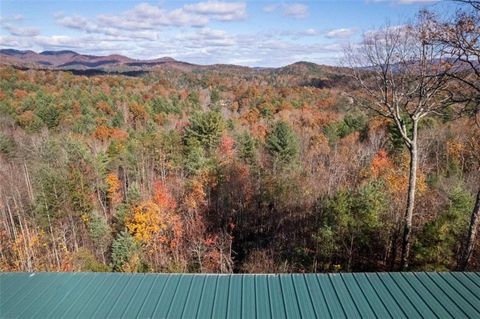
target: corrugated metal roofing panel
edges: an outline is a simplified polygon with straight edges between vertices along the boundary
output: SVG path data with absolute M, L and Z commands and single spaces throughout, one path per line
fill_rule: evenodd
M 163 293 L 166 286 L 167 281 L 172 277 L 168 275 L 164 275 L 162 276 L 156 276 L 156 277 L 150 291 L 146 296 L 141 306 L 137 315 L 137 318 L 147 318 L 151 316 L 155 309 L 157 305 L 158 301 L 161 297 Z
M 332 283 L 332 286 L 335 291 L 338 298 L 347 317 L 348 318 L 362 318 L 356 306 L 342 281 L 340 274 L 330 274 L 329 276 Z
M 198 318 L 211 318 L 215 296 L 217 291 L 218 280 L 217 276 L 213 276 L 210 278 L 205 277 L 205 281 L 203 286 L 201 295 L 199 297 L 199 302 L 198 311 L 194 313 L 193 309 L 187 309 L 188 312 L 193 313 L 191 318 L 195 318 L 195 314 Z
M 480 318 L 480 308 L 473 306 L 467 301 L 456 291 L 437 274 L 427 274 L 437 285 L 455 304 L 459 306 L 468 317 L 475 318 Z
M 300 314 L 298 302 L 295 291 L 292 276 L 280 275 L 280 280 L 281 292 L 279 292 L 282 297 L 284 302 L 286 315 L 287 318 L 300 318 Z
M 305 281 L 311 297 L 315 311 L 317 317 L 322 318 L 327 318 L 331 317 L 329 308 L 326 302 L 324 297 L 323 292 L 318 284 L 316 276 L 312 275 L 305 275 Z
M 390 290 L 394 286 L 398 287 L 398 291 L 402 293 L 408 301 L 414 307 L 418 314 L 423 318 L 436 318 L 435 314 L 430 308 L 428 304 L 423 300 L 422 296 L 426 294 L 422 292 L 419 294 L 414 290 L 404 278 L 401 273 L 388 273 L 384 274 L 385 281 L 390 285 Z
M 317 278 L 320 288 L 323 292 L 323 296 L 325 297 L 326 301 L 331 317 L 336 318 L 345 318 L 346 315 L 341 302 L 337 296 L 337 294 L 332 284 L 328 275 L 318 274 Z
M 266 276 L 255 276 L 255 292 L 256 311 L 255 313 L 257 318 L 271 318 L 270 301 L 270 296 L 268 288 L 268 282 Z
M 351 274 L 341 274 L 342 279 L 345 286 L 349 293 L 352 297 L 355 302 L 356 306 L 362 317 L 369 318 L 375 318 L 375 312 L 372 308 L 368 300 L 357 284 L 353 275 Z M 387 318 L 390 316 L 386 313 L 382 313 L 382 318 Z M 383 312 L 383 309 L 379 310 Z
M 381 299 L 375 287 L 371 285 L 369 280 L 365 274 L 352 274 L 348 276 L 350 276 L 353 278 L 360 289 L 374 312 L 378 318 L 404 318 L 404 314 L 390 295 L 384 295 Z M 350 285 L 354 286 L 354 282 Z
M 255 281 L 255 276 L 248 276 L 242 275 L 243 282 L 242 280 L 243 287 L 242 292 L 242 317 L 247 318 L 256 318 L 256 294 L 261 293 L 256 290 Z
M 280 319 L 286 318 L 286 314 L 283 296 L 281 287 L 279 277 L 275 276 L 267 276 L 268 288 L 270 299 L 270 306 L 272 318 L 282 318 Z
M 228 308 L 228 303 L 230 291 L 229 287 L 231 276 L 222 275 L 218 277 L 216 284 L 216 291 L 215 298 L 212 303 L 213 311 L 208 318 L 227 318 Z M 208 281 L 210 280 L 207 276 L 207 286 L 211 286 Z M 211 289 L 213 287 L 207 287 L 207 289 Z
M 0 273 L 0 318 L 403 318 L 480 318 L 480 273 L 379 273 L 248 275 L 162 274 L 66 273 Z

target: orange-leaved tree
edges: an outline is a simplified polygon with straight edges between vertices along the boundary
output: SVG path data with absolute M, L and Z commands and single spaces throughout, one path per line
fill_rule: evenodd
M 142 202 L 138 205 L 134 207 L 131 213 L 127 218 L 126 223 L 127 229 L 142 246 L 144 250 L 146 258 L 155 271 L 168 270 L 172 267 L 177 267 L 184 264 L 184 259 L 180 256 L 183 233 L 182 221 L 179 215 L 175 212 L 176 204 L 175 200 L 164 184 L 160 182 L 156 182 L 154 186 L 154 191 L 151 199 Z

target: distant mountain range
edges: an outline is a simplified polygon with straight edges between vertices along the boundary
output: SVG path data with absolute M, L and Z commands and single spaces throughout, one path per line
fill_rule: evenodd
M 147 73 L 158 70 L 186 72 L 197 72 L 201 71 L 214 72 L 228 76 L 232 74 L 251 76 L 259 74 L 286 75 L 284 79 L 291 85 L 311 86 L 320 88 L 345 86 L 349 83 L 348 70 L 338 67 L 322 65 L 309 62 L 301 61 L 285 66 L 276 68 L 258 67 L 250 67 L 227 64 L 199 65 L 175 60 L 169 57 L 147 60 L 134 59 L 121 55 L 114 54 L 105 56 L 84 55 L 70 50 L 34 52 L 30 50 L 0 49 L 0 67 L 4 65 L 22 69 L 26 69 L 68 71 L 78 75 L 90 76 L 112 74 L 119 74 L 129 76 L 141 76 Z
M 0 49 L 0 64 L 5 64 L 19 67 L 28 68 L 57 69 L 74 70 L 100 69 L 108 71 L 146 70 L 161 65 L 168 65 L 172 67 L 183 68 L 188 68 L 195 65 L 178 61 L 174 59 L 167 57 L 149 60 L 138 60 L 116 54 L 105 56 L 84 55 L 70 50 L 52 51 L 44 51 L 39 53 L 29 50 L 24 51 L 12 49 Z
M 0 49 L 0 65 L 11 65 L 19 68 L 32 69 L 43 69 L 85 71 L 112 72 L 116 73 L 150 71 L 157 69 L 176 69 L 184 71 L 207 70 L 238 71 L 245 72 L 263 70 L 273 72 L 304 74 L 317 75 L 326 71 L 334 71 L 339 68 L 321 65 L 309 62 L 299 62 L 280 68 L 252 68 L 243 66 L 222 64 L 206 65 L 200 65 L 179 61 L 169 57 L 164 57 L 156 59 L 144 60 L 133 59 L 122 55 L 115 54 L 104 56 L 87 55 L 68 50 L 54 51 L 45 51 L 38 53 L 30 50 Z

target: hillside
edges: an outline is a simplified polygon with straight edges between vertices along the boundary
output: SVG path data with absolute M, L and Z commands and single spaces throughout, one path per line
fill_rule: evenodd
M 147 60 L 143 60 L 133 59 L 125 56 L 114 54 L 106 56 L 96 56 L 80 54 L 76 52 L 68 50 L 56 51 L 45 51 L 38 53 L 30 50 L 26 51 L 11 49 L 0 49 L 0 64 L 5 65 L 12 65 L 20 68 L 37 69 L 64 70 L 96 70 L 106 72 L 151 71 L 162 69 L 174 69 L 186 72 L 201 71 L 237 72 L 246 73 L 272 72 L 282 75 L 287 75 L 318 76 L 326 72 L 335 72 L 338 68 L 320 65 L 309 62 L 299 62 L 279 68 L 252 68 L 243 66 L 224 64 L 200 65 L 179 61 L 169 57 L 165 57 Z
M 346 84 L 345 70 L 303 62 L 276 69 L 260 69 L 226 65 L 196 66 L 168 59 L 156 60 L 157 65 L 132 77 L 116 73 L 101 73 L 99 67 L 140 63 L 121 56 L 98 57 L 82 56 L 70 51 L 36 53 L 3 51 L 2 61 L 11 64 L 24 56 L 23 67 L 45 61 L 51 66 L 24 70 L 8 66 L 0 67 L 0 239 L 3 244 L 0 257 L 0 269 L 10 271 L 144 271 L 167 272 L 257 272 L 379 271 L 391 269 L 399 257 L 399 220 L 403 217 L 408 165 L 407 151 L 391 123 L 359 108 L 352 96 L 359 94 Z M 418 270 L 454 269 L 461 239 L 474 203 L 473 194 L 477 184 L 479 130 L 467 119 L 436 117 L 422 124 L 420 144 L 425 155 L 419 167 L 419 194 L 411 268 Z M 92 76 L 60 69 L 80 63 Z M 478 247 L 472 258 L 472 269 L 479 269 Z
M 0 52 L 0 61 L 4 64 L 13 64 L 20 67 L 58 69 L 104 69 L 108 70 L 121 69 L 131 70 L 149 68 L 164 64 L 174 65 L 179 64 L 186 64 L 167 57 L 151 60 L 137 60 L 124 56 L 115 54 L 106 56 L 96 56 L 80 54 L 76 52 L 68 50 L 56 51 L 45 51 L 38 53 L 29 50 L 23 51 L 12 49 L 2 49 Z

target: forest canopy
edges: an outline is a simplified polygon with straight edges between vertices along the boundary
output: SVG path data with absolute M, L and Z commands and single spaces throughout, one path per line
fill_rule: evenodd
M 453 36 L 478 32 L 478 9 L 465 9 L 452 21 L 439 21 L 432 15 L 420 15 L 435 27 L 422 45 L 439 45 L 435 49 L 449 50 L 449 65 L 429 73 L 423 67 L 434 60 L 425 57 L 420 70 L 408 55 L 402 60 L 369 61 L 370 68 L 338 68 L 300 63 L 276 70 L 244 68 L 232 73 L 227 67 L 201 70 L 159 69 L 135 77 L 109 74 L 86 76 L 55 70 L 22 70 L 7 66 L 0 67 L 0 267 L 1 271 L 235 272 L 304 272 L 480 269 L 480 245 L 476 245 L 474 213 L 478 206 L 480 178 L 480 129 L 478 122 L 478 66 L 455 68 L 468 63 Z M 391 84 L 401 79 L 407 87 L 373 93 L 379 79 Z M 397 34 L 385 34 L 378 47 L 395 40 Z M 430 86 L 412 92 L 411 88 L 428 78 Z M 474 23 L 475 28 L 465 27 L 464 20 Z M 387 61 L 394 69 L 384 71 Z

